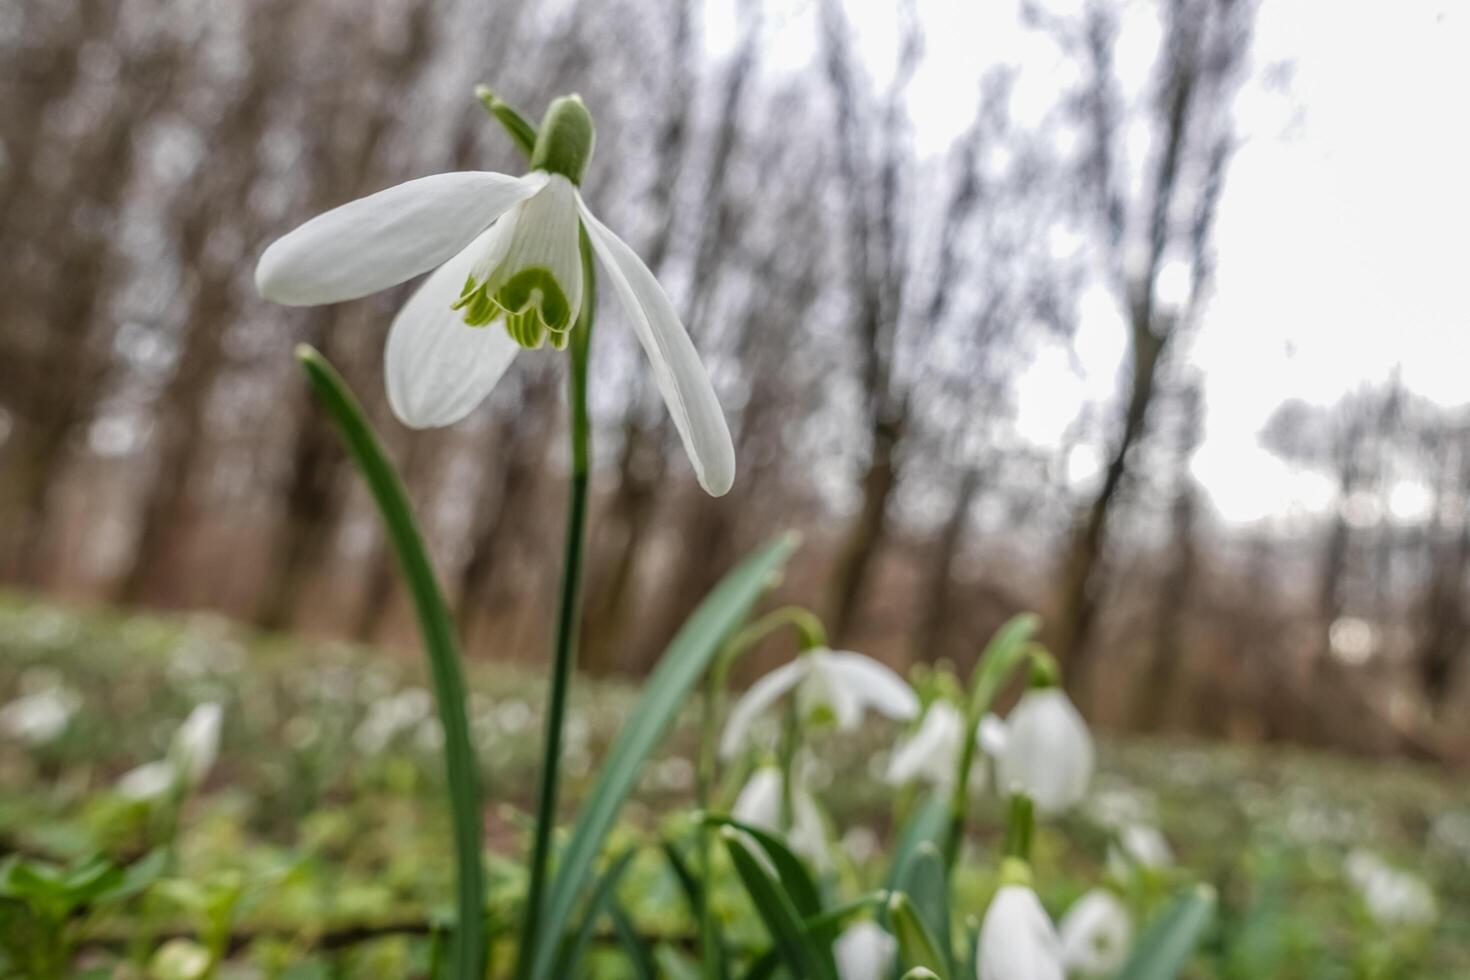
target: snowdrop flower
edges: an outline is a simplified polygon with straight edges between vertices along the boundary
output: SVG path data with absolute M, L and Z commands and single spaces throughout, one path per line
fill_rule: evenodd
M 994 896 L 983 920 L 977 950 L 977 980 L 1064 980 L 1063 953 L 1061 941 L 1050 919 L 1033 890 L 1024 884 L 1005 884 Z
M 66 729 L 80 704 L 80 698 L 69 688 L 58 686 L 37 691 L 15 699 L 0 709 L 0 731 L 13 738 L 34 745 L 44 745 L 59 737 Z
M 819 809 L 813 797 L 805 789 L 797 775 L 793 774 L 792 825 L 788 831 L 782 824 L 782 772 L 776 765 L 767 765 L 759 768 L 751 775 L 735 801 L 731 814 L 737 820 L 782 837 L 794 852 L 808 859 L 819 870 L 827 870 L 831 864 L 826 832 Z
M 156 799 L 165 795 L 174 787 L 177 777 L 177 769 L 166 760 L 159 760 L 138 766 L 124 774 L 117 783 L 116 790 L 118 794 L 130 800 L 141 801 Z
M 847 927 L 833 943 L 833 951 L 840 980 L 887 980 L 891 976 L 897 945 L 896 939 L 874 921 L 864 920 Z
M 1347 875 L 1359 892 L 1370 915 L 1382 926 L 1430 926 L 1438 916 L 1437 901 L 1428 883 L 1418 876 L 1391 866 L 1375 853 L 1355 849 L 1344 862 Z
M 218 757 L 223 711 L 221 704 L 211 702 L 197 705 L 181 725 L 174 737 L 170 751 L 170 760 L 177 768 L 181 776 L 190 787 L 198 786 L 213 767 Z
M 1131 823 L 1120 828 L 1115 844 L 1109 846 L 1109 864 L 1116 873 L 1124 874 L 1136 867 L 1157 870 L 1173 864 L 1174 856 L 1168 841 L 1157 827 L 1142 823 Z
M 577 189 L 594 143 L 593 121 L 579 96 L 554 100 L 541 126 L 528 173 L 520 178 L 492 172 L 445 173 L 413 180 L 321 214 L 265 249 L 256 270 L 256 286 L 263 297 L 287 305 L 322 305 L 363 297 L 433 271 L 398 313 L 389 332 L 386 353 L 387 390 L 391 408 L 405 424 L 417 428 L 446 426 L 464 418 L 486 397 L 521 348 L 566 347 L 585 298 L 579 236 L 584 230 L 649 360 L 655 379 L 703 488 L 716 497 L 727 492 L 734 478 L 734 452 L 727 425 L 695 348 L 662 287 L 635 253 L 593 215 Z
M 138 801 L 153 800 L 164 796 L 179 787 L 194 788 L 201 784 L 217 759 L 223 710 L 218 703 L 205 703 L 195 707 L 176 732 L 171 742 L 167 756 L 163 759 L 141 765 L 125 773 L 119 780 L 116 790 L 123 797 Z
M 1030 795 L 1039 811 L 1046 813 L 1060 812 L 1078 803 L 1085 795 L 1094 768 L 1094 750 L 1090 734 L 1082 718 L 1060 688 L 1047 687 L 1029 689 L 1007 719 L 1005 748 L 998 760 L 998 784 L 1003 793 L 1017 787 Z
M 794 689 L 799 711 L 808 722 L 835 721 L 840 730 L 854 730 L 869 707 L 894 720 L 909 720 L 916 716 L 920 704 L 912 689 L 898 674 L 884 664 L 860 654 L 817 648 L 802 652 L 797 658 L 760 678 L 733 707 L 721 737 L 720 754 L 729 759 L 747 743 L 750 730 L 757 718 L 789 691 Z
M 920 778 L 941 789 L 950 786 L 954 780 L 965 737 L 965 719 L 958 708 L 946 700 L 937 700 L 930 706 L 916 732 L 902 741 L 891 757 L 885 781 L 893 785 L 901 785 Z
M 1112 976 L 1121 966 L 1127 953 L 1132 931 L 1131 919 L 1127 909 L 1118 897 L 1106 889 L 1093 889 L 1078 899 L 1062 918 L 1059 927 L 1063 962 L 1068 973 L 1074 977 L 1093 978 Z

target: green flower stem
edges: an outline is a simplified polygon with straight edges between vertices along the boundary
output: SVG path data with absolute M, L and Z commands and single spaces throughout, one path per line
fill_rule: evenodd
M 1045 652 L 1030 640 L 1040 623 L 1034 615 L 1024 614 L 1013 618 L 999 629 L 982 654 L 972 675 L 972 688 L 966 714 L 966 736 L 963 740 L 950 805 L 950 822 L 944 841 L 943 855 L 946 874 L 951 872 L 957 859 L 969 808 L 969 779 L 975 751 L 975 734 L 981 720 L 999 693 L 1020 666 Z
M 1009 796 L 1009 811 L 1004 852 L 1005 856 L 1029 862 L 1034 823 L 1034 807 L 1030 796 L 1023 792 L 1015 792 Z
M 319 352 L 304 344 L 295 351 L 312 387 L 339 429 L 348 450 L 370 488 L 413 600 L 429 661 L 444 738 L 444 755 L 448 779 L 457 869 L 458 924 L 452 952 L 455 980 L 476 980 L 485 976 L 488 964 L 485 922 L 485 890 L 482 859 L 480 791 L 467 718 L 465 687 L 453 623 L 400 480 L 348 386 Z
M 591 431 L 588 409 L 588 366 L 595 305 L 595 283 L 590 242 L 584 229 L 580 241 L 584 283 L 584 301 L 570 342 L 569 389 L 571 469 L 567 523 L 551 682 L 546 720 L 544 753 L 529 882 L 517 969 L 519 977 L 529 976 L 543 913 L 559 789 L 558 780 L 567 697 L 576 660 L 580 619 L 580 584 L 583 560 L 587 502 L 591 464 Z

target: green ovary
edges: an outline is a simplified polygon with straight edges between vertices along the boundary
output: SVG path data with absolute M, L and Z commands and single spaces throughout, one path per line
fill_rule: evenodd
M 549 270 L 539 267 L 528 267 L 503 280 L 493 273 L 485 282 L 477 283 L 473 277 L 466 281 L 460 297 L 452 307 L 463 312 L 463 320 L 468 326 L 481 327 L 502 316 L 508 333 L 521 347 L 532 349 L 542 347 L 549 333 L 553 348 L 565 349 L 572 324 L 572 312 L 562 288 Z

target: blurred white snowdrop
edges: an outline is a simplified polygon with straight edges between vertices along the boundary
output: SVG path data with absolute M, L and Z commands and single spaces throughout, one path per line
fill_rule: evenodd
M 1156 826 L 1144 823 L 1132 823 L 1118 829 L 1115 841 L 1109 845 L 1108 858 L 1109 867 L 1117 874 L 1124 875 L 1139 867 L 1156 871 L 1174 863 L 1173 851 L 1164 835 Z
M 858 825 L 850 828 L 843 834 L 840 843 L 849 860 L 856 865 L 863 866 L 879 853 L 881 842 L 877 834 L 869 827 Z
M 809 860 L 818 870 L 824 871 L 831 867 L 827 835 L 818 806 L 801 781 L 798 767 L 792 778 L 791 825 L 789 829 L 782 826 L 783 794 L 781 769 L 774 765 L 766 765 L 756 769 L 749 778 L 736 799 L 731 814 L 735 819 L 782 837 L 793 851 Z
M 960 709 L 946 700 L 936 700 L 926 711 L 917 731 L 902 739 L 890 757 L 885 779 L 891 785 L 902 785 L 920 779 L 937 788 L 948 788 L 953 784 L 965 738 L 965 719 Z
M 1076 900 L 1059 922 L 1059 930 L 1064 965 L 1070 977 L 1091 979 L 1114 976 L 1126 957 L 1132 933 L 1131 918 L 1125 905 L 1113 892 L 1105 889 L 1093 889 Z
M 864 655 L 815 647 L 798 655 L 795 659 L 758 679 L 733 707 L 721 737 L 720 754 L 729 759 L 748 744 L 750 731 L 756 720 L 784 695 L 794 689 L 798 710 L 808 726 L 832 722 L 842 731 L 855 730 L 868 708 L 895 720 L 910 720 L 917 715 L 920 702 L 910 686 L 893 669 Z
M 1094 748 L 1087 726 L 1064 692 L 1054 687 L 1028 689 L 1006 720 L 1007 731 L 1004 749 L 997 760 L 997 787 L 1003 794 L 1018 788 L 1027 793 L 1041 813 L 1059 813 L 1080 802 L 1086 793 L 1094 769 Z
M 385 360 L 389 406 L 405 424 L 417 428 L 447 426 L 464 418 L 487 396 L 521 348 L 566 348 L 585 298 L 579 236 L 584 230 L 650 363 L 651 370 L 702 487 L 713 496 L 725 494 L 734 480 L 735 456 L 727 425 L 699 356 L 664 290 L 636 253 L 593 215 L 577 189 L 594 141 L 592 118 L 577 95 L 554 100 L 543 121 L 528 174 L 518 177 L 489 172 L 445 173 L 413 180 L 321 214 L 268 247 L 256 266 L 256 286 L 263 297 L 287 305 L 322 305 L 360 298 L 433 271 L 398 313 L 389 332 Z
M 21 696 L 0 708 L 0 728 L 7 736 L 32 745 L 42 745 L 53 741 L 64 733 L 81 704 L 81 697 L 68 687 L 58 685 Z
M 162 797 L 178 788 L 193 789 L 202 784 L 209 771 L 217 761 L 224 710 L 220 704 L 211 702 L 197 705 L 175 731 L 166 758 L 138 766 L 124 774 L 117 783 L 116 790 L 122 797 L 142 801 Z
M 1438 917 L 1438 903 L 1428 883 L 1418 875 L 1393 867 L 1376 854 L 1362 849 L 1354 849 L 1344 862 L 1347 875 L 1359 892 L 1369 913 L 1375 921 L 1385 926 L 1430 926 Z
M 887 980 L 892 974 L 897 945 L 896 939 L 873 920 L 863 920 L 847 927 L 833 943 L 833 952 L 840 980 Z
M 986 912 L 981 929 L 977 949 L 976 970 L 977 980 L 1064 980 L 1063 950 L 1061 941 L 1048 915 L 1033 890 L 1024 884 L 1005 884 L 997 891 Z

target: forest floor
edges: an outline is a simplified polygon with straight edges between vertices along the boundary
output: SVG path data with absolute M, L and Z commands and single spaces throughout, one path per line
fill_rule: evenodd
M 177 828 L 175 875 L 207 888 L 225 882 L 238 893 L 226 927 L 237 955 L 225 976 L 412 975 L 427 958 L 426 926 L 448 910 L 450 865 L 432 703 L 417 659 L 331 642 L 261 635 L 210 614 L 168 616 L 84 610 L 0 592 L 0 705 L 37 690 L 64 688 L 77 707 L 64 731 L 39 746 L 0 734 L 0 852 L 63 862 L 101 851 L 120 861 L 148 851 L 162 833 L 145 809 L 113 792 L 120 774 L 162 755 L 179 720 L 198 702 L 224 705 L 223 751 L 202 788 L 187 801 Z M 1095 788 L 1084 810 L 1043 827 L 1036 847 L 1039 891 L 1054 916 L 1107 872 L 1107 821 L 1142 821 L 1162 828 L 1176 863 L 1159 873 L 1159 888 L 1190 879 L 1211 882 L 1221 895 L 1221 911 L 1192 977 L 1470 978 L 1470 785 L 1450 774 L 1406 763 L 1372 762 L 1276 746 L 1246 748 L 1185 740 L 1103 738 Z M 483 771 L 492 909 L 508 909 L 520 891 L 538 752 L 543 678 L 525 668 L 476 663 L 469 666 L 472 724 Z M 842 856 L 835 874 L 853 888 L 873 885 L 896 811 L 912 801 L 874 778 L 897 731 L 873 724 L 856 735 L 818 741 L 811 780 Z M 654 844 L 687 828 L 696 732 L 690 712 L 651 760 L 615 838 Z M 638 693 L 631 683 L 577 679 L 565 760 L 567 816 L 595 777 L 598 759 Z M 1371 852 L 1427 881 L 1438 905 L 1432 926 L 1414 927 L 1374 917 L 1344 870 L 1354 850 Z M 656 846 L 624 883 L 625 899 L 641 929 L 677 945 L 690 922 Z M 122 956 L 142 914 L 133 905 L 86 924 L 83 960 Z M 197 906 L 148 903 L 149 927 L 157 936 L 200 931 Z M 972 854 L 994 846 L 999 806 L 977 799 Z M 991 882 L 978 872 L 959 877 L 956 887 L 981 907 Z

